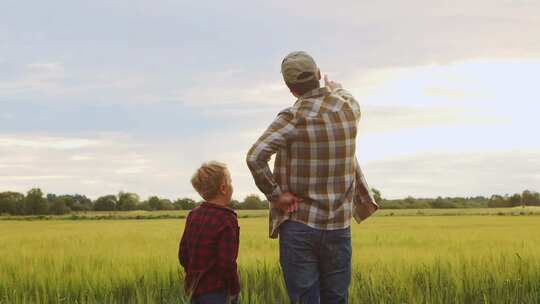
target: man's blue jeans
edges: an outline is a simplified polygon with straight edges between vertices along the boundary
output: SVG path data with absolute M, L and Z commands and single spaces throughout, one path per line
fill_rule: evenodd
M 302 223 L 288 220 L 281 224 L 279 232 L 280 262 L 289 296 L 293 303 L 320 303 L 325 304 L 348 303 L 348 290 L 351 279 L 351 265 L 352 249 L 350 228 L 335 230 L 317 230 Z

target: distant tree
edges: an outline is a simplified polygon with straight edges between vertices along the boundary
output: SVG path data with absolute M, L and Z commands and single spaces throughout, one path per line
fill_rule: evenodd
M 137 210 L 141 210 L 150 211 L 152 210 L 149 204 L 149 201 L 147 200 L 143 201 L 136 207 Z
M 148 199 L 148 204 L 150 208 L 150 210 L 160 210 L 160 201 L 159 197 L 155 196 L 153 196 Z
M 241 203 L 239 201 L 235 200 L 231 200 L 229 207 L 233 209 L 237 210 L 241 208 Z
M 411 196 L 409 196 L 402 200 L 396 200 L 401 206 L 401 208 L 408 209 L 420 209 L 431 208 L 431 201 L 428 199 L 417 199 Z
M 519 206 L 523 203 L 522 202 L 521 195 L 517 193 L 513 195 L 508 198 L 510 206 L 514 207 Z
M 69 196 L 62 196 L 58 197 L 55 197 L 51 205 L 50 210 L 51 213 L 59 215 L 65 214 L 70 212 L 71 210 L 68 206 L 67 201 L 68 201 L 72 198 Z
M 71 196 L 73 199 L 73 205 L 69 206 L 72 210 L 77 211 L 86 211 L 93 210 L 94 207 L 91 199 L 90 199 L 84 195 L 76 194 L 75 194 Z
M 23 215 L 28 214 L 29 211 L 27 205 L 27 201 L 24 195 L 20 194 L 22 195 L 22 200 L 18 201 L 15 212 L 16 215 Z
M 375 200 L 377 203 L 381 203 L 383 199 L 382 200 L 381 192 L 378 190 L 374 188 L 371 189 Z
M 402 204 L 401 200 L 385 200 L 380 203 L 381 210 L 382 209 L 400 209 L 404 208 L 403 204 Z
M 182 199 L 178 199 L 180 198 L 176 199 L 173 203 L 174 209 L 177 210 L 183 210 L 181 200 L 182 202 Z
M 141 209 L 148 210 L 173 210 L 176 208 L 175 207 L 172 202 L 168 199 L 162 199 L 156 196 L 152 196 L 147 200 L 148 201 L 143 203 L 143 208 Z
M 47 214 L 49 207 L 47 201 L 44 197 L 43 192 L 38 188 L 34 188 L 28 191 L 25 199 L 26 203 L 27 214 Z
M 124 192 L 119 192 L 118 197 L 117 210 L 124 210 L 122 211 L 131 210 L 135 210 L 140 200 L 138 195 L 134 193 Z
M 488 207 L 488 205 L 489 199 L 485 197 L 481 196 L 475 196 L 477 197 L 473 197 L 468 200 L 465 207 L 478 208 L 484 208 Z
M 115 195 L 107 195 L 99 197 L 95 202 L 94 205 L 94 210 L 99 211 L 111 211 L 115 210 L 117 202 L 117 199 Z
M 171 200 L 167 199 L 160 199 L 159 205 L 159 209 L 157 210 L 174 210 L 175 208 Z
M 196 202 L 193 200 L 189 198 L 183 198 L 181 199 L 177 199 L 173 204 L 176 210 L 191 210 L 196 207 Z
M 55 200 L 57 196 L 57 195 L 52 193 L 49 193 L 46 195 L 46 199 L 50 206 L 51 204 L 52 206 L 52 204 Z
M 254 194 L 250 195 L 248 195 L 244 200 L 242 204 L 242 209 L 252 210 L 257 209 L 264 209 L 268 207 L 263 204 L 263 202 L 258 195 Z
M 408 207 L 413 207 L 416 203 L 416 199 L 413 197 L 411 196 L 406 197 L 403 201 L 403 204 L 405 207 L 410 206 Z
M 510 205 L 509 201 L 504 198 L 503 196 L 499 195 L 492 195 L 488 203 L 488 207 L 493 208 L 510 207 Z
M 69 208 L 71 212 L 72 210 L 77 209 L 78 206 L 76 206 L 76 201 L 72 195 L 60 195 L 62 196 L 58 196 L 54 201 L 53 199 L 53 204 L 60 197 L 66 206 L 68 208 Z
M 432 207 L 435 208 L 442 208 L 440 209 L 447 208 L 457 208 L 457 204 L 450 199 L 446 198 L 439 197 L 432 202 Z
M 523 202 L 524 205 L 533 206 L 540 206 L 540 194 L 529 190 L 525 190 L 522 194 Z
M 0 214 L 5 213 L 14 215 L 17 214 L 23 214 L 25 210 L 24 201 L 24 195 L 20 193 L 15 192 L 11 192 L 7 191 L 9 192 L 4 192 L 0 193 Z

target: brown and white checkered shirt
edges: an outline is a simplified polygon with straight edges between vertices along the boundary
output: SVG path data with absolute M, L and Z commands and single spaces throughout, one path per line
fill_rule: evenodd
M 360 117 L 360 107 L 352 95 L 342 88 L 331 92 L 328 88 L 324 87 L 309 92 L 300 97 L 293 106 L 280 112 L 274 121 L 252 147 L 247 155 L 247 162 L 257 186 L 266 196 L 270 202 L 270 238 L 276 238 L 279 231 L 278 227 L 283 221 L 290 219 L 304 223 L 314 228 L 328 230 L 340 229 L 348 227 L 353 216 L 359 224 L 379 208 L 371 193 L 355 157 L 357 128 Z M 295 213 L 287 214 L 274 207 L 274 203 L 281 194 L 288 191 L 304 199 Z M 272 154 L 276 154 L 273 174 L 268 164 Z

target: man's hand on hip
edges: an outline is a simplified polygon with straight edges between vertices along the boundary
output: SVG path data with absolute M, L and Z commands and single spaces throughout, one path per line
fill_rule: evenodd
M 298 204 L 303 200 L 290 192 L 286 192 L 281 195 L 281 197 L 275 203 L 277 208 L 281 210 L 285 213 L 290 213 L 294 212 L 298 210 Z

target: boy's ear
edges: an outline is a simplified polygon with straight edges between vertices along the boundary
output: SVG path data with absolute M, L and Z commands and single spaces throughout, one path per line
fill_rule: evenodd
M 222 183 L 220 186 L 220 191 L 222 194 L 226 194 L 228 190 L 228 186 L 227 183 Z

